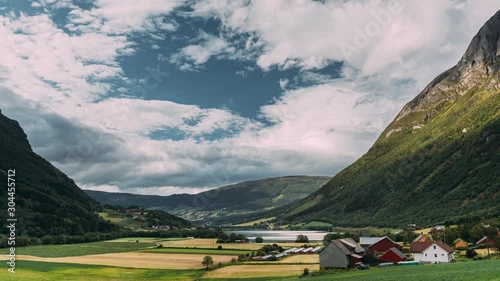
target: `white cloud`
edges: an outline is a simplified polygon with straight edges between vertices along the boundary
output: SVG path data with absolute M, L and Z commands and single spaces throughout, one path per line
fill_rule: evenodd
M 54 24 L 49 16 L 0 16 L 0 38 L 8 38 L 0 43 L 0 71 L 2 111 L 19 120 L 25 129 L 36 151 L 53 162 L 85 188 L 105 190 L 163 194 L 200 191 L 209 188 L 260 177 L 295 174 L 332 175 L 364 153 L 402 105 L 437 74 L 456 63 L 473 35 L 491 14 L 496 2 L 423 1 L 403 2 L 401 12 L 391 14 L 390 24 L 385 25 L 348 59 L 340 47 L 343 42 L 355 46 L 358 30 L 369 30 L 371 24 L 386 7 L 387 1 L 338 2 L 304 1 L 209 1 L 195 2 L 193 15 L 199 17 L 218 17 L 224 26 L 217 36 L 203 32 L 171 58 L 181 69 L 195 70 L 213 58 L 246 59 L 265 70 L 275 67 L 279 69 L 301 68 L 299 80 L 313 86 L 302 87 L 291 77 L 277 81 L 284 93 L 270 104 L 261 107 L 260 117 L 272 125 L 242 117 L 226 109 L 204 108 L 167 101 L 143 100 L 128 98 L 111 98 L 107 95 L 114 86 L 109 80 L 118 79 L 129 82 L 120 65 L 120 58 L 135 55 L 135 46 L 129 37 L 136 32 L 153 34 L 156 40 L 162 40 L 164 33 L 177 29 L 179 24 L 165 19 L 165 15 L 173 12 L 183 3 L 179 1 L 98 1 L 91 10 L 83 10 L 66 1 L 43 1 L 41 8 L 53 5 L 70 7 L 69 34 Z M 315 70 L 340 60 L 347 60 L 342 69 L 343 78 L 335 80 Z M 182 141 L 152 139 L 149 134 L 169 129 L 184 133 Z M 222 131 L 228 132 L 223 138 L 212 139 L 206 136 Z M 126 95 L 127 89 L 121 87 L 116 90 Z M 161 46 L 151 43 L 152 49 Z
M 180 65 L 184 65 L 186 61 L 194 63 L 193 69 L 197 66 L 206 63 L 211 57 L 216 56 L 222 54 L 229 54 L 234 53 L 235 49 L 227 43 L 225 39 L 206 33 L 202 31 L 197 37 L 194 41 L 200 41 L 200 43 L 196 44 L 189 45 L 184 47 L 177 53 L 173 55 L 171 61 Z M 185 70 L 191 70 L 187 69 L 185 65 L 184 67 Z

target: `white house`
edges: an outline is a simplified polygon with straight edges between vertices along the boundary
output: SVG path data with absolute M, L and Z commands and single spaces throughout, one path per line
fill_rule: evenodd
M 410 251 L 413 255 L 415 261 L 427 262 L 434 263 L 444 263 L 451 262 L 454 258 L 454 251 L 451 247 L 440 241 L 435 242 L 412 242 L 410 247 Z

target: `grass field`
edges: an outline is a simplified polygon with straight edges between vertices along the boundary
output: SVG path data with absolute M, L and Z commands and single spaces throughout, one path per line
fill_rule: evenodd
M 450 280 L 457 281 L 468 281 L 472 280 L 489 281 L 500 281 L 500 260 L 492 260 L 490 261 L 472 261 L 460 263 L 442 264 L 435 265 L 431 264 L 420 266 L 400 266 L 385 268 L 373 268 L 361 271 L 357 270 L 353 270 L 346 272 L 336 272 L 323 276 L 311 277 L 306 280 L 312 281 L 328 281 L 332 280 L 353 281 L 419 281 L 423 280 L 428 281 L 446 281 Z M 299 280 L 300 273 L 292 277 L 250 277 L 243 275 L 234 274 L 230 276 L 221 276 L 221 278 L 213 278 L 212 275 L 205 275 L 204 281 L 286 281 Z M 302 265 L 298 267 L 304 268 L 307 267 L 312 271 L 317 270 L 318 267 Z M 256 264 L 253 268 L 260 267 Z M 250 267 L 246 270 L 252 270 Z
M 202 261 L 205 254 L 168 254 L 152 253 L 130 252 L 128 253 L 118 253 L 95 255 L 51 258 L 46 258 L 30 256 L 18 256 L 18 260 L 25 260 L 49 262 L 63 263 L 86 264 L 113 266 L 123 267 L 161 269 L 199 269 L 203 268 Z M 214 264 L 230 262 L 235 256 L 233 255 L 212 255 Z
M 179 253 L 194 254 L 217 255 L 232 255 L 237 256 L 246 254 L 251 252 L 247 250 L 228 249 L 224 249 L 220 250 L 216 249 L 188 248 L 189 249 L 183 248 L 156 248 L 158 249 L 153 249 L 143 250 L 140 252 L 159 253 Z
M 156 244 L 150 243 L 138 243 L 118 242 L 114 243 L 102 242 L 94 242 L 92 243 L 71 244 L 61 245 L 45 245 L 21 247 L 16 248 L 16 254 L 21 255 L 27 255 L 41 257 L 66 257 L 112 253 L 127 252 L 150 248 L 157 245 Z M 0 251 L 0 255 L 8 255 L 8 249 L 3 247 Z
M 284 276 L 294 276 L 298 277 L 302 273 L 305 266 L 303 265 L 236 265 L 234 266 L 229 266 L 218 269 L 211 271 L 204 275 L 204 277 L 209 278 L 226 278 L 243 277 L 247 279 L 251 278 Z
M 234 226 L 244 227 L 249 226 L 253 226 L 254 224 L 258 224 L 275 219 L 277 217 L 267 217 L 269 218 L 265 218 L 248 222 L 235 225 Z
M 147 281 L 169 280 L 176 281 L 190 281 L 195 280 L 205 272 L 199 270 L 147 269 L 139 269 L 76 264 L 39 262 L 31 261 L 16 261 L 16 274 L 9 273 L 6 268 L 0 271 L 0 280 L 5 281 L 30 281 L 34 280 L 43 281 L 86 281 L 90 280 L 95 281 L 128 281 L 126 280 Z M 4 266 L 6 261 L 0 261 Z
M 172 241 L 161 242 L 163 247 L 184 248 L 186 247 L 191 248 L 197 247 L 196 248 L 214 249 L 221 245 L 225 249 L 230 249 L 247 250 L 254 251 L 259 249 L 268 243 L 257 244 L 255 243 L 244 243 L 240 244 L 236 243 L 231 243 L 217 244 L 215 239 L 192 239 L 188 240 L 184 240 Z M 285 248 L 297 247 L 301 247 L 304 243 L 277 243 L 281 246 Z M 322 245 L 322 243 L 309 243 L 312 245 Z
M 113 210 L 106 209 L 105 212 L 103 212 L 99 213 L 100 216 L 107 220 L 109 220 L 113 223 L 123 227 L 134 229 L 137 229 L 147 225 L 145 222 L 140 222 L 127 217 L 123 214 Z
M 123 242 L 136 243 L 136 241 L 148 243 L 154 243 L 166 241 L 171 241 L 188 240 L 188 238 L 168 238 L 148 237 L 124 237 L 126 238 L 121 238 L 105 241 L 108 242 Z

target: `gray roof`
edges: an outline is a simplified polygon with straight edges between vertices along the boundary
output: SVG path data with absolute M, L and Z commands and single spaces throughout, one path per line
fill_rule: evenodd
M 323 247 L 319 246 L 315 248 L 310 252 L 317 252 L 321 250 L 322 248 Z
M 379 241 L 383 239 L 385 237 L 360 237 L 360 245 L 370 245 L 374 244 Z
M 291 248 L 283 252 L 288 253 L 293 252 L 298 249 L 294 247 L 295 248 Z
M 347 248 L 340 240 L 333 240 L 331 243 L 337 247 L 344 255 L 348 255 L 352 254 L 352 251 Z
M 358 245 L 357 244 L 354 240 L 355 239 L 349 238 L 342 238 L 344 239 L 339 239 L 341 242 L 353 248 L 354 248 Z

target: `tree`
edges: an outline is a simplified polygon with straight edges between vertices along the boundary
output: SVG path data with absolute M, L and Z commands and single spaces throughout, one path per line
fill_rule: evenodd
M 304 268 L 303 275 L 304 276 L 308 276 L 309 274 L 309 269 L 308 268 Z
M 309 240 L 307 236 L 305 235 L 301 235 L 303 234 L 299 235 L 298 235 L 295 242 L 298 243 L 309 243 Z
M 213 258 L 210 256 L 206 256 L 203 258 L 202 265 L 206 266 L 206 270 L 208 270 L 209 266 L 213 265 L 214 261 L 213 263 Z
M 491 248 L 493 248 L 493 249 L 497 255 L 498 256 L 500 256 L 500 235 L 497 235 L 493 237 L 492 240 Z
M 467 249 L 465 254 L 467 258 L 473 258 L 478 255 L 476 251 L 472 249 L 468 248 L 470 249 Z
M 255 243 L 263 243 L 264 239 L 260 236 L 259 236 L 255 238 Z

